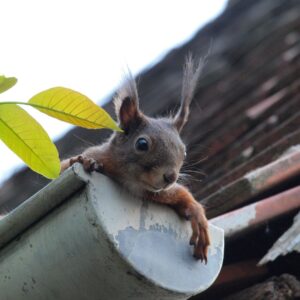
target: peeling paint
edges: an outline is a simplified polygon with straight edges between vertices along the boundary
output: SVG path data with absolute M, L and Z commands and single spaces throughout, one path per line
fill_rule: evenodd
M 293 176 L 300 173 L 300 149 L 299 145 L 291 147 L 276 160 L 269 164 L 259 168 L 246 174 L 245 177 L 250 183 L 253 191 L 258 191 L 260 192 L 269 188 L 275 185 L 280 182 L 282 182 Z
M 211 221 L 213 224 L 223 229 L 226 237 L 229 237 L 234 234 L 247 228 L 250 222 L 256 219 L 256 210 L 254 205 L 251 205 L 246 208 L 240 209 L 238 209 L 225 215 L 215 218 Z
M 117 236 L 119 243 L 119 251 L 134 265 L 138 272 L 151 279 L 172 289 L 186 294 L 192 290 L 204 289 L 208 287 L 214 279 L 218 269 L 220 268 L 220 263 L 219 259 L 222 254 L 222 247 L 212 247 L 209 251 L 209 257 L 207 265 L 195 260 L 192 255 L 192 247 L 188 247 L 188 240 L 178 239 L 176 231 L 159 224 L 151 225 L 150 229 L 143 229 L 137 230 L 130 227 L 120 231 Z M 180 265 L 180 273 L 178 270 Z
M 140 213 L 143 204 L 140 200 L 133 197 L 131 198 L 128 197 L 126 192 L 119 186 L 114 183 L 106 177 L 102 176 L 101 180 L 101 184 L 97 185 L 92 184 L 93 182 L 90 183 L 91 189 L 90 191 L 94 206 L 97 211 L 99 218 L 102 222 L 103 226 L 107 226 L 109 223 L 109 229 L 106 230 L 113 239 L 117 245 L 118 243 L 116 237 L 119 231 L 130 226 L 135 229 L 139 229 L 141 224 Z M 113 201 L 113 199 L 124 199 L 126 205 L 120 205 L 117 201 Z M 102 197 L 102 201 L 98 201 L 99 197 L 99 193 Z M 94 174 L 93 176 L 97 178 L 101 174 Z M 130 216 L 130 218 L 123 218 L 124 215 Z M 110 189 L 111 193 L 106 192 Z
M 290 147 L 285 151 L 284 151 L 280 157 L 283 158 L 286 156 L 289 156 L 290 155 L 298 152 L 299 154 L 300 150 L 300 144 L 296 145 L 294 145 Z
M 192 254 L 194 248 L 189 245 L 189 239 L 192 232 L 190 222 L 182 219 L 172 210 L 166 206 L 133 197 L 109 179 L 99 174 L 93 174 L 94 180 L 89 183 L 93 185 L 90 191 L 91 197 L 96 199 L 93 203 L 99 222 L 124 258 L 131 263 L 138 272 L 156 284 L 181 293 L 191 294 L 205 289 L 212 284 L 219 272 L 223 261 L 224 235 L 222 230 L 211 225 L 209 229 L 212 237 L 212 244 L 209 250 L 208 265 L 195 260 Z
M 278 257 L 282 255 L 283 256 L 291 252 L 296 251 L 300 253 L 300 212 L 299 212 L 294 219 L 294 222 L 292 226 L 276 241 L 272 247 L 268 252 L 260 261 L 257 265 L 263 265 L 270 261 L 273 261 Z

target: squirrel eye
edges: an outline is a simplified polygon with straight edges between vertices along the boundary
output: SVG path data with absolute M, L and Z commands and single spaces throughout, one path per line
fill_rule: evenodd
M 136 150 L 141 151 L 148 151 L 149 147 L 148 142 L 145 138 L 139 138 L 136 142 L 135 146 Z

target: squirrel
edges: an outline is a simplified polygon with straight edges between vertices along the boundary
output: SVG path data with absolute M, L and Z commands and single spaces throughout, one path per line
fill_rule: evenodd
M 132 194 L 138 197 L 170 206 L 182 217 L 191 222 L 192 232 L 190 243 L 194 248 L 193 254 L 195 258 L 207 263 L 208 248 L 210 244 L 210 239 L 208 229 L 208 225 L 203 206 L 195 200 L 188 188 L 176 182 L 186 155 L 186 147 L 180 137 L 180 133 L 188 119 L 190 104 L 195 92 L 196 86 L 205 61 L 201 58 L 196 64 L 190 54 L 186 59 L 183 71 L 183 75 L 181 99 L 181 105 L 174 117 L 151 118 L 142 113 L 139 107 L 139 100 L 136 83 L 130 71 L 126 77 L 124 84 L 117 93 L 114 102 L 116 114 L 118 118 L 119 125 L 123 132 L 114 132 L 108 140 L 102 144 L 88 148 L 82 154 L 62 161 L 61 168 L 62 172 L 76 162 L 81 163 L 87 172 L 97 171 L 106 175 L 121 185 Z

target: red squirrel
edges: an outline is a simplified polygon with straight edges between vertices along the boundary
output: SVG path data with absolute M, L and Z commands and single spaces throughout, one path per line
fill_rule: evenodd
M 88 148 L 82 154 L 63 161 L 61 165 L 61 172 L 76 162 L 81 163 L 87 172 L 96 171 L 101 172 L 120 184 L 132 194 L 139 197 L 170 206 L 180 215 L 191 222 L 192 234 L 189 244 L 194 246 L 194 257 L 206 263 L 210 239 L 208 229 L 208 223 L 202 205 L 196 201 L 187 188 L 176 182 L 186 154 L 186 148 L 180 137 L 180 132 L 188 119 L 189 109 L 203 65 L 203 59 L 196 64 L 190 55 L 188 56 L 184 68 L 181 101 L 181 106 L 175 116 L 162 118 L 152 118 L 143 114 L 139 107 L 139 99 L 135 80 L 131 74 L 128 75 L 123 86 L 117 94 L 114 101 L 115 109 L 122 132 L 114 132 L 106 143 Z

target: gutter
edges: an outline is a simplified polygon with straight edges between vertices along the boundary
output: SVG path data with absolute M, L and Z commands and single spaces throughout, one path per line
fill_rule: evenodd
M 220 271 L 222 265 L 224 252 L 224 231 L 210 224 L 210 231 L 212 239 L 207 265 L 195 260 L 192 256 L 192 249 L 188 244 L 191 231 L 189 223 L 181 219 L 168 207 L 134 198 L 106 177 L 100 174 L 87 175 L 79 165 L 75 164 L 57 179 L 22 204 L 0 221 L 0 299 L 11 300 L 76 299 L 80 300 L 107 299 L 186 299 L 205 290 L 213 283 Z

